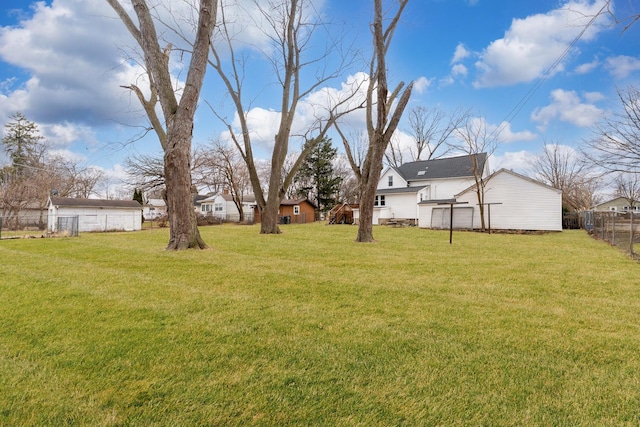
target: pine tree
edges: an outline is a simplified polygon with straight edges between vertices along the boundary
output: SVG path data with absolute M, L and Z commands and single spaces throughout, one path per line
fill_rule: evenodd
M 296 176 L 295 180 L 299 185 L 298 193 L 306 197 L 315 203 L 320 212 L 324 212 L 330 209 L 336 203 L 335 198 L 339 188 L 342 178 L 336 175 L 333 166 L 333 162 L 337 154 L 337 149 L 332 146 L 331 139 L 325 137 L 313 150 L 306 159 Z
M 4 146 L 4 150 L 9 156 L 12 162 L 12 167 L 17 175 L 22 176 L 26 168 L 38 168 L 42 165 L 44 153 L 46 147 L 41 142 L 44 138 L 40 135 L 37 125 L 33 122 L 27 119 L 22 113 L 19 112 L 10 117 L 13 120 L 5 125 L 5 135 L 2 140 Z

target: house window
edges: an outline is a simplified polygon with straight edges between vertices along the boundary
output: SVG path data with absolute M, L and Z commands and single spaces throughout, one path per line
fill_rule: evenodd
M 205 204 L 201 205 L 201 211 L 204 212 L 211 212 L 212 208 L 212 206 L 208 204 Z
M 295 205 L 293 208 L 293 211 L 294 215 L 299 215 L 300 213 L 300 207 L 299 205 Z
M 393 187 L 393 176 L 389 176 L 388 179 L 388 185 L 389 187 Z
M 612 206 L 608 209 L 611 211 L 615 211 L 617 210 L 615 206 Z
M 385 206 L 385 196 L 383 195 L 379 196 L 375 196 L 374 206 Z
M 223 210 L 223 204 L 221 203 L 215 203 L 214 208 L 215 212 L 222 212 Z
M 624 207 L 623 205 L 623 211 L 627 212 L 629 210 L 629 206 L 625 205 Z

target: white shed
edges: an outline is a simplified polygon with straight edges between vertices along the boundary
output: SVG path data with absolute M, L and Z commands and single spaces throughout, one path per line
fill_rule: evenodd
M 115 200 L 87 199 L 56 197 L 51 196 L 49 200 L 48 215 L 48 229 L 52 232 L 62 231 L 61 225 L 77 217 L 77 232 L 110 231 L 135 231 L 141 229 L 142 219 L 142 206 L 136 200 Z
M 489 213 L 491 229 L 544 231 L 562 231 L 562 191 L 535 180 L 505 169 L 501 169 L 487 178 L 485 189 L 485 225 L 489 226 Z M 456 195 L 456 202 L 468 202 L 467 206 L 473 206 L 473 228 L 480 228 L 480 217 L 476 189 L 475 185 Z

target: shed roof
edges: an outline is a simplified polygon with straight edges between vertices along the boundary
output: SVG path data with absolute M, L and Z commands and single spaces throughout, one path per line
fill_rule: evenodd
M 437 179 L 468 177 L 473 176 L 473 161 L 476 156 L 478 160 L 478 165 L 482 171 L 485 166 L 487 156 L 486 152 L 472 155 L 465 155 L 456 157 L 419 161 L 406 163 L 396 168 L 396 169 L 406 181 L 413 181 Z
M 281 201 L 281 205 L 284 206 L 289 206 L 298 205 L 306 202 L 315 208 L 315 204 L 306 198 L 301 198 L 299 199 L 285 199 Z
M 95 199 L 70 198 L 60 197 L 50 197 L 50 205 L 66 207 L 82 207 L 105 208 L 142 208 L 139 202 L 134 200 L 117 200 Z

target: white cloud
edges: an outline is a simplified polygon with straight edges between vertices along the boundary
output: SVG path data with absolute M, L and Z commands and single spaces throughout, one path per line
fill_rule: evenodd
M 529 141 L 533 140 L 537 138 L 537 134 L 527 130 L 518 132 L 514 132 L 511 128 L 511 124 L 507 122 L 502 122 L 499 126 L 489 125 L 488 130 L 492 132 L 498 131 L 498 138 L 501 143 L 510 143 L 522 141 Z
M 509 143 L 523 141 L 529 141 L 538 138 L 536 134 L 529 131 L 514 132 L 511 128 L 511 123 L 504 121 L 497 125 L 488 123 L 484 117 L 476 117 L 471 119 L 470 128 L 480 131 L 485 132 L 487 136 L 495 136 L 498 143 Z
M 458 43 L 455 50 L 453 57 L 451 61 L 451 64 L 455 64 L 460 62 L 465 59 L 471 55 L 471 51 L 467 50 L 463 43 Z
M 55 147 L 67 147 L 76 142 L 80 141 L 89 146 L 94 146 L 98 145 L 98 141 L 94 132 L 91 127 L 68 122 L 53 124 L 47 124 L 40 126 L 41 133 L 49 145 Z
M 468 68 L 461 64 L 457 64 L 452 67 L 452 76 L 466 76 L 468 72 Z
M 531 116 L 531 120 L 538 122 L 545 126 L 552 120 L 557 119 L 574 125 L 580 127 L 588 127 L 592 125 L 602 116 L 603 110 L 591 103 L 584 103 L 576 91 L 566 91 L 561 89 L 557 89 L 551 92 L 552 103 L 546 106 L 535 110 Z M 603 99 L 596 93 L 588 93 L 585 97 L 586 100 L 596 100 Z
M 414 90 L 419 94 L 421 94 L 425 92 L 430 86 L 432 82 L 432 79 L 427 79 L 427 78 L 423 76 L 414 81 Z
M 627 77 L 632 73 L 640 70 L 640 59 L 633 57 L 621 55 L 621 56 L 612 57 L 607 59 L 605 66 L 612 76 L 617 79 L 623 79 Z
M 506 152 L 501 155 L 493 155 L 490 160 L 491 173 L 504 168 L 510 170 L 526 175 L 529 171 L 533 162 L 537 158 L 536 154 L 522 150 L 524 151 L 510 152 Z
M 318 121 L 327 119 L 330 110 L 340 105 L 343 111 L 347 111 L 362 103 L 366 97 L 366 93 L 368 82 L 368 76 L 364 73 L 358 73 L 350 76 L 341 84 L 340 88 L 326 87 L 321 88 L 310 94 L 298 104 L 295 117 L 291 131 L 293 146 L 296 137 L 302 142 L 303 135 L 307 135 L 316 128 Z M 255 107 L 247 112 L 247 121 L 252 143 L 269 149 L 273 147 L 276 135 L 280 123 L 281 113 L 272 109 L 268 110 L 260 107 Z M 342 118 L 341 123 L 347 123 L 347 127 L 364 123 L 364 109 L 356 109 Z M 234 117 L 233 125 L 235 133 L 240 134 L 240 122 L 237 112 Z M 228 142 L 231 138 L 228 131 L 221 133 L 221 139 Z
M 574 69 L 574 73 L 577 74 L 581 75 L 583 74 L 587 74 L 599 67 L 602 63 L 597 59 L 595 59 L 591 62 L 582 64 L 578 66 Z
M 0 56 L 2 60 L 26 71 L 30 77 L 20 86 L 15 82 L 9 87 L 5 86 L 2 113 L 22 112 L 30 119 L 40 123 L 53 123 L 69 120 L 96 125 L 104 124 L 108 121 L 124 121 L 128 108 L 128 101 L 123 95 L 124 90 L 119 85 L 132 83 L 122 77 L 131 78 L 132 65 L 122 67 L 119 46 L 131 45 L 130 39 L 123 25 L 116 18 L 111 19 L 113 12 L 105 1 L 57 0 L 51 3 L 35 2 L 32 15 L 24 19 L 16 26 L 0 27 Z
M 575 0 L 567 2 L 560 7 L 545 14 L 533 15 L 523 19 L 514 19 L 509 30 L 505 34 L 503 38 L 493 41 L 482 53 L 476 65 L 480 75 L 474 83 L 475 87 L 488 87 L 501 86 L 531 81 L 542 76 L 547 72 L 553 74 L 564 70 L 564 63 L 560 62 L 552 71 L 551 68 L 573 41 L 603 6 L 603 0 Z M 581 36 L 582 41 L 592 41 L 604 28 L 609 19 L 603 14 Z

